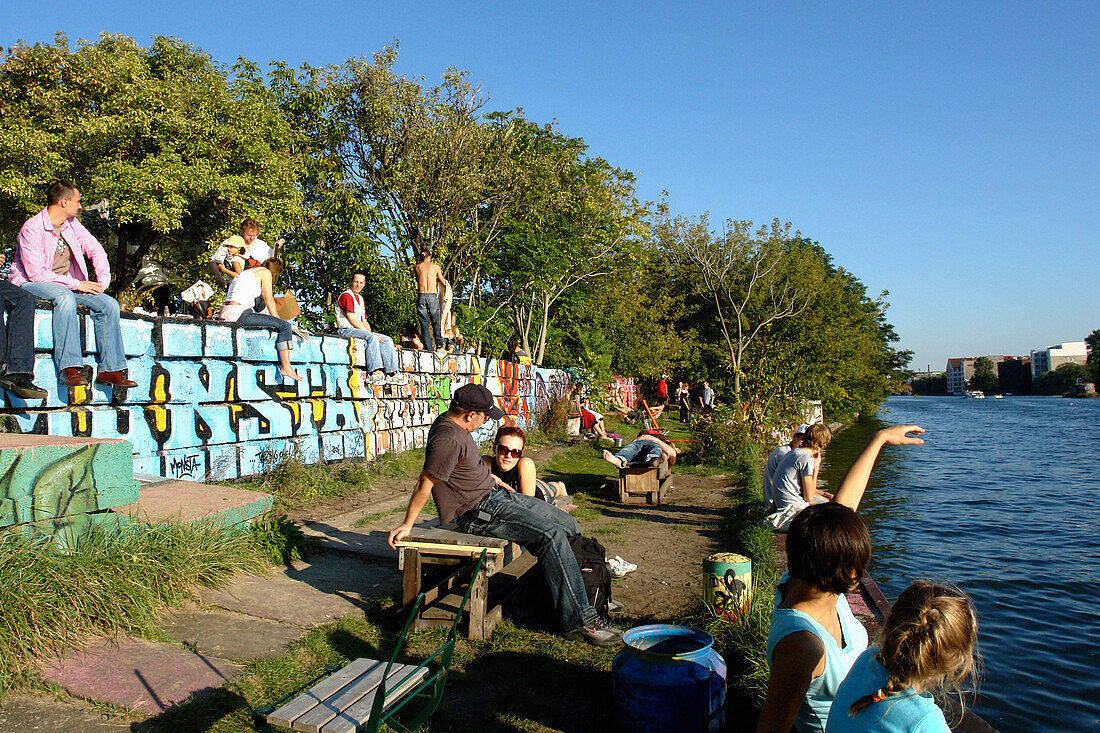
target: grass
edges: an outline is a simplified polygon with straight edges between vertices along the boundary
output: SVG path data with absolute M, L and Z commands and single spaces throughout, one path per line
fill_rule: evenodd
M 117 528 L 96 528 L 82 539 L 75 550 L 62 552 L 49 543 L 10 533 L 0 538 L 0 692 L 22 682 L 32 661 L 54 655 L 60 649 L 81 645 L 92 637 L 122 633 L 143 634 L 152 630 L 163 605 L 173 605 L 188 597 L 195 585 L 217 586 L 239 571 L 259 573 L 265 568 L 264 553 L 249 533 L 230 531 L 210 523 L 200 524 L 144 526 L 133 523 Z
M 313 464 L 305 463 L 299 452 L 275 453 L 265 457 L 266 470 L 261 474 L 243 479 L 236 484 L 244 488 L 272 494 L 277 511 L 289 511 L 326 499 L 350 496 L 360 492 L 373 490 L 376 482 L 394 479 L 407 479 L 420 473 L 424 456 L 423 449 L 414 449 L 399 453 L 387 453 L 371 462 L 347 460 L 329 464 L 322 462 Z

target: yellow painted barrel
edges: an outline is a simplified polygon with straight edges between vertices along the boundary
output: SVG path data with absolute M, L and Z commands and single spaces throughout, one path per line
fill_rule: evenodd
M 712 609 L 716 615 L 731 619 L 740 619 L 747 613 L 751 604 L 752 588 L 751 559 L 736 553 L 717 553 L 704 560 L 704 599 L 708 607 Z

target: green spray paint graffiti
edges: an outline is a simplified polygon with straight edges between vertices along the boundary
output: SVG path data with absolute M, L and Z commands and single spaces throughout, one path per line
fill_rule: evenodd
M 433 408 L 435 408 L 438 414 L 442 414 L 448 409 L 451 396 L 451 390 L 452 382 L 450 376 L 444 376 L 438 375 L 432 377 L 431 383 L 428 387 L 428 398 Z

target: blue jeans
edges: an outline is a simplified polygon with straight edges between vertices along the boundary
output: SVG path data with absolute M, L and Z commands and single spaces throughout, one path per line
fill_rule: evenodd
M 250 327 L 272 328 L 278 331 L 277 339 L 275 345 L 277 351 L 287 351 L 292 349 L 293 343 L 293 326 L 287 321 L 265 313 L 258 313 L 251 309 L 247 309 L 241 314 L 235 322 L 239 325 Z
M 443 343 L 441 327 L 441 313 L 438 295 L 434 293 L 419 293 L 417 300 L 417 308 L 422 342 L 426 349 L 435 350 L 443 347 Z
M 381 369 L 387 374 L 392 374 L 398 371 L 397 353 L 393 340 L 388 336 L 360 329 L 347 328 L 338 330 L 339 336 L 362 339 L 366 342 L 365 359 L 367 370 L 372 372 Z
M 496 487 L 472 509 L 456 518 L 461 531 L 477 535 L 490 536 L 517 542 L 537 556 L 546 576 L 556 606 L 560 612 L 563 630 L 570 631 L 596 620 L 599 616 L 589 602 L 579 566 L 568 541 L 569 537 L 580 533 L 579 525 L 571 515 L 544 501 L 502 488 Z
M 645 465 L 655 458 L 663 458 L 664 453 L 661 447 L 657 443 L 647 440 L 632 442 L 623 447 L 614 455 L 623 460 L 626 465 Z
M 54 360 L 58 370 L 83 367 L 79 321 L 77 310 L 78 304 L 87 307 L 93 320 L 97 352 L 98 371 L 120 371 L 127 368 L 120 326 L 120 309 L 116 300 L 105 294 L 90 294 L 76 292 L 61 284 L 50 282 L 25 282 L 20 286 L 36 297 L 53 303 L 52 325 L 54 348 Z

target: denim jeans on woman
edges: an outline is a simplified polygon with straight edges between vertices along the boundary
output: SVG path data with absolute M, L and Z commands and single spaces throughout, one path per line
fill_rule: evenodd
M 494 537 L 517 542 L 536 555 L 547 579 L 555 605 L 560 611 L 563 630 L 570 631 L 597 620 L 598 614 L 589 602 L 579 566 L 568 541 L 569 537 L 580 533 L 580 527 L 572 516 L 545 501 L 497 486 L 472 509 L 459 516 L 456 521 L 461 530 L 471 534 Z
M 272 328 L 277 330 L 278 334 L 275 346 L 277 351 L 291 350 L 293 342 L 293 327 L 289 322 L 272 315 L 257 313 L 253 310 L 247 309 L 237 318 L 236 323 L 243 326 Z

